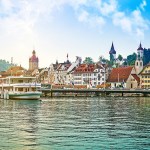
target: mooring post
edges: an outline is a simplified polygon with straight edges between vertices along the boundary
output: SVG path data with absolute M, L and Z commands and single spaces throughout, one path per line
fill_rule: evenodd
M 53 97 L 53 92 L 51 88 L 50 94 L 51 92 L 50 96 Z

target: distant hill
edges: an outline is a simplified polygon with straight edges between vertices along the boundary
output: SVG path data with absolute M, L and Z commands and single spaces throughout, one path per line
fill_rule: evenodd
M 11 63 L 8 62 L 8 61 L 0 59 L 0 71 L 6 71 L 9 67 L 10 69 Z

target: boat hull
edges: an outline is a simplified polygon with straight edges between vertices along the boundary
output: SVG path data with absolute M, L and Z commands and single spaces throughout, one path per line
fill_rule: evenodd
M 40 99 L 40 97 L 42 93 L 40 92 L 29 92 L 31 93 L 26 92 L 24 93 L 9 93 L 9 99 L 23 100 L 36 100 Z

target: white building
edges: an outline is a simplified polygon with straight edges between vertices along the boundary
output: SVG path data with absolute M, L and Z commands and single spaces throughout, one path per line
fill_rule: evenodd
M 80 64 L 80 66 L 74 70 L 74 72 L 72 73 L 74 85 L 86 85 L 90 86 L 95 87 L 98 85 L 99 85 L 103 84 L 106 80 L 108 75 L 108 72 L 105 66 L 101 64 Z

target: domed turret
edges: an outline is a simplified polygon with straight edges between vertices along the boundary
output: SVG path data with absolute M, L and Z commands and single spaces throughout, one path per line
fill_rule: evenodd
M 142 45 L 141 42 L 137 50 L 137 58 L 135 62 L 135 68 L 136 74 L 138 74 L 142 71 L 143 67 L 143 62 L 144 48 L 143 50 Z
M 144 50 L 142 47 L 142 46 L 141 42 L 137 50 L 137 59 L 139 60 L 143 60 Z
M 29 70 L 39 69 L 38 68 L 38 64 L 39 60 L 37 56 L 36 58 L 36 54 L 35 50 L 33 50 L 32 55 L 29 59 Z

